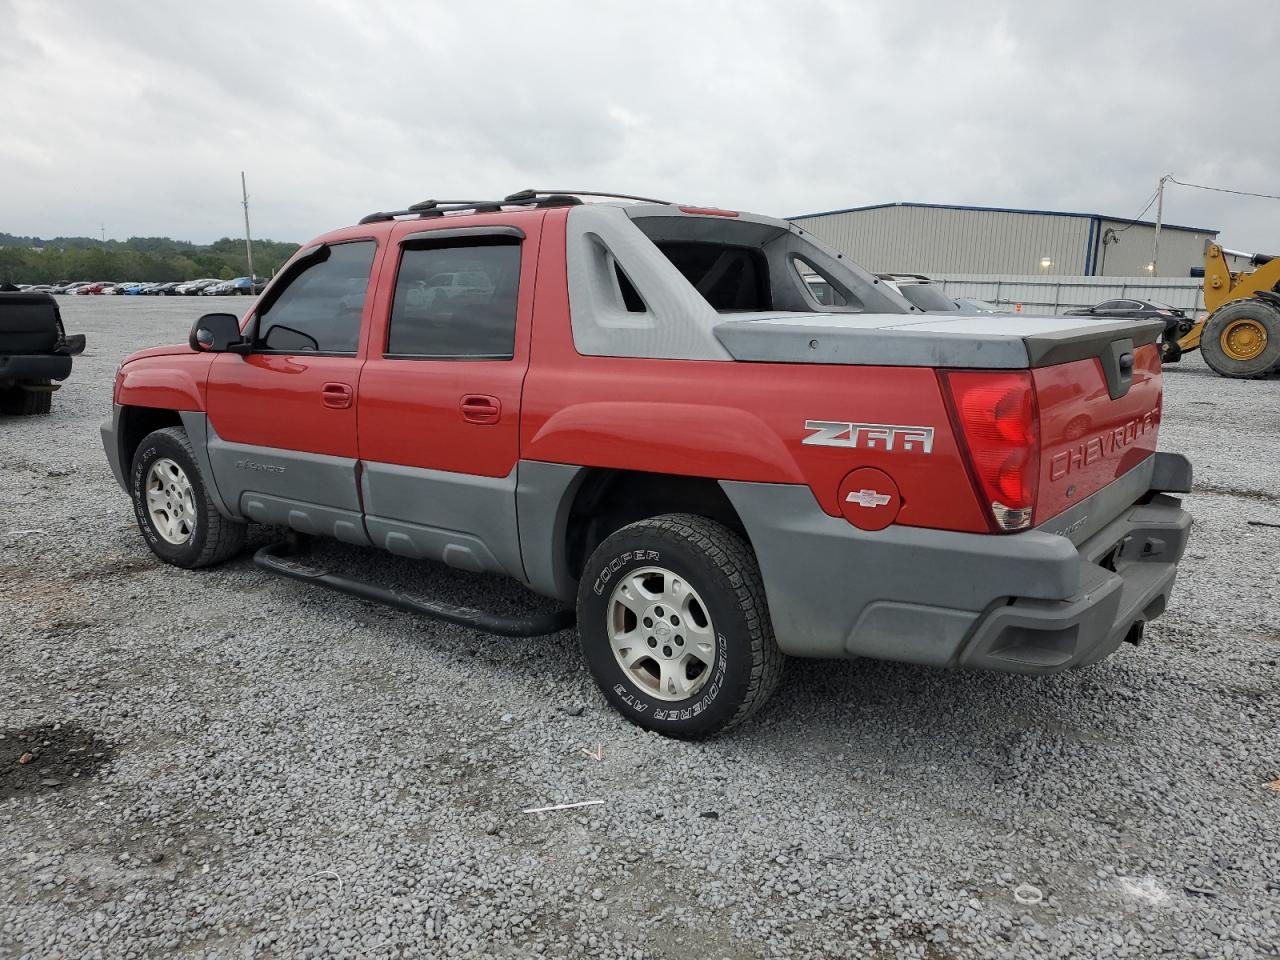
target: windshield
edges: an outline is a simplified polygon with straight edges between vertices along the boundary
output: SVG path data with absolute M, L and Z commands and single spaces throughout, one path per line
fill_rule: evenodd
M 902 284 L 899 289 L 902 296 L 919 309 L 928 312 L 954 312 L 960 309 L 954 300 L 943 293 L 940 285 L 920 283 L 919 284 Z

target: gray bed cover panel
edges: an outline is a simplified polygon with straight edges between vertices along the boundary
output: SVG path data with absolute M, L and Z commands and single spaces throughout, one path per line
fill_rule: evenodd
M 1153 342 L 1164 327 L 1160 322 L 1069 317 L 867 314 L 773 313 L 724 320 L 715 327 L 715 335 L 734 358 L 740 361 L 1004 369 L 1046 366 L 1096 356 L 1113 340 L 1131 340 L 1134 347 Z

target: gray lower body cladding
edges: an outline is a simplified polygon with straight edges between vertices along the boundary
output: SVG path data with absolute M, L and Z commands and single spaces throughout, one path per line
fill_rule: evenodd
M 305 534 L 329 536 L 354 545 L 379 547 L 397 555 L 439 561 L 466 571 L 499 573 L 526 581 L 518 534 L 516 469 L 507 477 L 491 478 L 229 442 L 219 437 L 204 413 L 187 411 L 179 412 L 209 493 L 219 511 L 229 518 L 287 527 Z M 121 446 L 121 406 L 101 425 L 102 443 L 114 477 L 127 493 L 127 465 Z M 540 514 L 545 496 L 534 491 L 530 514 Z M 562 482 L 547 483 L 547 498 L 563 492 Z M 578 468 L 572 468 L 563 482 L 571 482 Z M 558 482 L 565 471 L 551 470 Z
M 869 534 L 823 512 L 806 486 L 725 481 L 721 484 L 742 520 L 760 564 L 775 633 L 783 652 L 815 658 L 867 657 L 942 666 L 963 666 L 1043 674 L 1096 661 L 1114 650 L 1134 626 L 1164 612 L 1192 521 L 1177 500 L 1160 492 L 1190 489 L 1190 469 L 1183 457 L 1158 453 L 1101 491 L 1035 530 L 1002 536 L 897 527 Z M 542 594 L 569 600 L 576 589 L 564 550 L 568 512 L 585 471 L 581 467 L 524 461 L 506 478 L 486 478 L 228 443 L 217 436 L 202 413 L 182 413 L 214 501 L 231 517 L 275 524 L 467 569 L 512 575 Z M 118 407 L 101 432 L 113 475 L 124 488 L 127 465 L 121 462 Z
M 1048 673 L 1097 661 L 1114 650 L 1134 626 L 1164 612 L 1192 521 L 1177 499 L 1150 491 L 1146 482 L 1126 503 L 1104 513 L 1108 521 L 1092 526 L 1080 543 L 1041 529 L 1001 536 L 895 527 L 871 534 L 822 512 L 807 487 L 725 481 L 722 485 L 745 525 L 760 564 L 778 644 L 788 654 L 826 658 L 866 657 L 949 667 L 963 666 L 1023 673 Z M 1136 479 L 1150 480 L 1151 461 L 1137 469 Z M 1134 478 L 1127 476 L 1113 485 L 1132 489 Z

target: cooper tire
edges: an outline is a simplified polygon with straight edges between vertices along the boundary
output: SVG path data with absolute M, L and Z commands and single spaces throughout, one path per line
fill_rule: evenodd
M 670 514 L 630 524 L 608 537 L 589 557 L 579 584 L 577 610 L 583 656 L 606 699 L 624 716 L 641 727 L 672 737 L 690 739 L 712 736 L 745 720 L 760 708 L 779 683 L 784 658 L 775 642 L 758 565 L 747 543 L 727 526 L 697 515 Z M 712 650 L 700 661 L 690 651 L 696 635 L 684 636 L 682 630 L 705 630 Z M 662 694 L 659 686 L 678 668 L 679 675 Z M 665 595 L 678 597 L 670 608 L 657 606 Z M 629 593 L 628 584 L 643 584 L 637 593 Z M 657 609 L 656 623 L 644 618 Z M 630 669 L 623 662 L 641 657 Z M 627 628 L 634 617 L 636 634 Z M 617 639 L 634 635 L 634 642 Z M 673 610 L 686 614 L 683 622 Z
M 134 455 L 130 472 L 130 493 L 139 527 L 148 546 L 156 556 L 170 564 L 188 569 L 205 567 L 221 563 L 237 553 L 244 545 L 248 525 L 225 518 L 211 500 L 185 431 L 179 427 L 168 427 L 148 434 L 139 445 Z M 160 500 L 160 514 L 155 513 L 156 500 L 148 500 L 149 493 L 154 497 L 159 481 L 161 498 L 171 495 L 163 486 L 166 476 L 174 479 L 171 510 L 176 510 L 182 523 L 166 525 L 164 501 Z
M 1263 377 L 1280 366 L 1280 310 L 1257 297 L 1229 303 L 1221 307 L 1210 316 L 1201 334 L 1200 348 L 1206 362 L 1217 374 L 1228 378 L 1250 379 Z M 1253 349 L 1260 339 L 1261 346 L 1254 355 Z M 1232 356 L 1233 343 L 1237 355 Z

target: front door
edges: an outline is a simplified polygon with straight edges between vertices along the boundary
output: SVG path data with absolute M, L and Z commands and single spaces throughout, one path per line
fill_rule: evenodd
M 396 225 L 388 255 L 385 286 L 392 287 L 388 314 L 374 325 L 359 385 L 358 428 L 366 529 L 376 545 L 401 555 L 439 560 L 461 569 L 502 573 L 524 579 L 516 529 L 515 496 L 521 390 L 528 359 L 539 218 L 524 216 L 521 229 L 508 225 L 425 228 L 421 221 Z
M 322 245 L 298 259 L 264 297 L 246 329 L 254 338 L 254 350 L 247 355 L 220 354 L 211 366 L 206 399 L 209 427 L 209 454 L 216 482 L 225 502 L 253 521 L 285 525 L 306 533 L 330 535 L 352 543 L 368 543 L 361 521 L 357 487 L 357 425 L 356 390 L 363 358 L 361 335 L 371 311 L 367 295 L 378 247 L 372 238 Z

